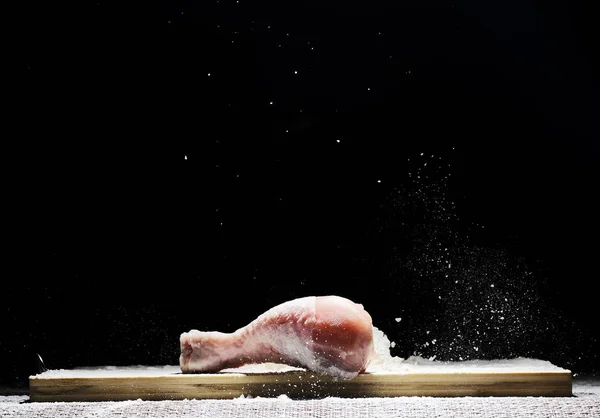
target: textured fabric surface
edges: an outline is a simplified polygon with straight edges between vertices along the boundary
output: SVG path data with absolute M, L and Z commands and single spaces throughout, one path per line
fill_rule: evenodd
M 279 417 L 360 418 L 415 417 L 587 417 L 600 418 L 600 396 L 582 396 L 581 397 L 557 398 L 527 397 L 523 398 L 509 397 L 504 398 L 480 397 L 444 398 L 420 397 L 376 398 L 347 399 L 343 398 L 329 398 L 317 400 L 291 400 L 287 398 L 264 398 L 224 400 L 146 401 L 98 402 L 15 403 L 9 402 L 0 403 L 0 417 L 5 418 L 11 417 L 48 418 L 87 417 L 91 418 L 118 417 L 138 418 L 159 417 L 219 417 L 236 418 L 260 417 L 269 418 Z

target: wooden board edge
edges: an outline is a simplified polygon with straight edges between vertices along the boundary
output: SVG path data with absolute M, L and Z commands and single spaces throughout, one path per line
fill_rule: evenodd
M 534 396 L 565 397 L 572 396 L 572 376 L 570 372 L 482 373 L 443 373 L 363 374 L 349 381 L 336 380 L 326 376 L 315 375 L 308 372 L 288 372 L 256 374 L 190 374 L 163 376 L 113 377 L 82 378 L 78 377 L 64 378 L 30 378 L 30 402 L 59 401 L 85 401 L 132 400 L 233 399 L 241 396 L 262 397 L 274 397 L 282 395 L 300 399 L 329 397 L 376 397 L 421 396 L 449 397 L 464 396 Z

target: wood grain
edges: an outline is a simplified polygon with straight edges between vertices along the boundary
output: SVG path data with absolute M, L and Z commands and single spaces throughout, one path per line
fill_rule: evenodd
M 396 374 L 382 373 L 362 374 L 352 380 L 344 381 L 303 371 L 291 371 L 283 373 L 261 373 L 169 374 L 157 376 L 77 377 L 48 377 L 32 376 L 29 381 L 30 389 L 30 400 L 34 402 L 77 401 L 107 401 L 130 400 L 230 399 L 242 396 L 276 397 L 284 394 L 294 399 L 320 398 L 329 396 L 342 397 L 376 397 L 421 396 L 451 397 L 462 396 L 572 396 L 572 376 L 570 371 L 543 372 L 459 373 L 408 373 Z

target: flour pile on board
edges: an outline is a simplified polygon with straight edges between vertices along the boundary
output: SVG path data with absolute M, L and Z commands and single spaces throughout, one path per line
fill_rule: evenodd
M 392 356 L 390 352 L 390 347 L 392 347 L 392 343 L 384 332 L 373 325 L 373 339 L 376 356 L 371 362 L 369 368 L 370 369 L 376 366 L 381 369 L 390 366 L 395 366 L 404 362 L 404 359 Z
M 411 356 L 406 359 L 390 355 L 390 348 L 394 345 L 383 332 L 374 326 L 373 331 L 373 337 L 376 356 L 371 362 L 366 371 L 370 373 L 471 373 L 518 371 L 538 372 L 561 371 L 566 370 L 547 361 L 532 358 L 520 357 L 505 359 L 483 360 L 449 361 L 437 361 L 432 358 L 428 359 L 420 356 Z

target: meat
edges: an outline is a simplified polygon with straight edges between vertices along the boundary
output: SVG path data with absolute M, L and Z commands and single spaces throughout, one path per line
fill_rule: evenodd
M 192 330 L 181 335 L 180 340 L 181 349 L 180 366 L 183 373 L 207 372 L 216 372 L 225 368 L 238 367 L 245 364 L 269 362 L 285 364 L 310 370 L 316 373 L 329 375 L 341 379 L 352 379 L 365 370 L 374 354 L 372 319 L 363 306 L 340 296 L 310 296 L 287 301 L 270 309 L 245 326 L 231 333 Z

